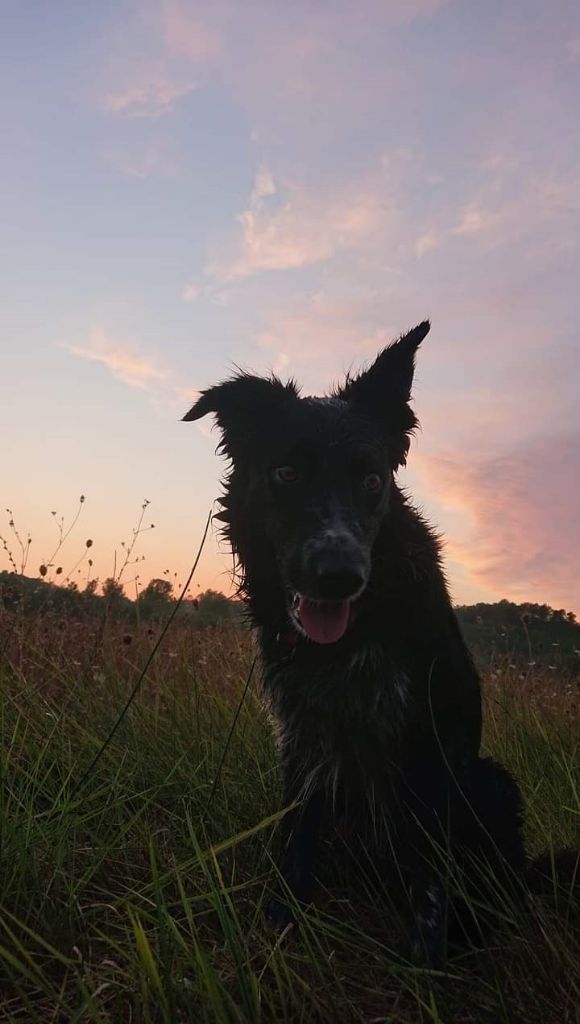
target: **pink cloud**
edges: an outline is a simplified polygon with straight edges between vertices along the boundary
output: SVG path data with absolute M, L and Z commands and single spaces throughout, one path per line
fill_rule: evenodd
M 468 579 L 496 597 L 547 601 L 556 607 L 580 608 L 580 522 L 577 511 L 580 500 L 580 437 L 576 433 L 535 439 L 515 451 L 496 457 L 472 459 L 467 451 L 451 456 L 414 456 L 414 464 L 425 481 L 426 492 L 453 511 L 461 513 L 464 520 L 463 538 L 447 540 L 448 555 L 463 566 Z
M 462 211 L 460 217 L 459 222 L 452 230 L 452 234 L 470 236 L 484 233 L 491 229 L 497 222 L 497 214 L 494 214 L 487 210 L 477 206 L 469 206 Z
M 162 4 L 162 28 L 165 45 L 171 54 L 184 56 L 194 61 L 202 61 L 217 57 L 221 50 L 221 41 L 219 32 L 199 17 L 200 8 L 205 15 L 211 14 L 209 5 L 204 9 L 204 5 L 179 3 L 174 0 L 165 0 Z
M 133 388 L 147 389 L 154 385 L 165 383 L 170 375 L 170 371 L 161 365 L 157 357 L 143 352 L 134 346 L 119 342 L 111 337 L 101 328 L 94 328 L 90 334 L 89 340 L 83 344 L 62 344 L 65 349 L 78 357 L 104 365 L 117 379 Z
M 201 290 L 199 286 L 193 283 L 189 283 L 184 286 L 182 293 L 183 300 L 188 303 L 195 303 L 201 294 Z
M 438 247 L 438 241 L 434 233 L 429 232 L 420 236 L 416 241 L 414 247 L 416 255 L 418 259 Z
M 389 324 L 377 310 L 383 306 L 384 297 L 370 289 L 355 297 L 339 299 L 322 291 L 315 293 L 307 300 L 274 314 L 267 325 L 255 335 L 255 344 L 261 352 L 261 364 L 265 370 L 277 366 L 298 378 L 306 392 L 324 393 L 334 380 L 338 380 L 351 368 L 373 358 L 382 347 L 399 334 L 401 328 Z
M 134 117 L 159 117 L 172 111 L 177 102 L 197 89 L 197 83 L 188 76 L 172 74 L 159 61 L 150 66 L 145 65 L 135 67 L 129 72 L 123 85 L 105 95 L 104 106 L 110 113 Z
M 580 212 L 580 174 L 577 167 L 559 176 L 552 174 L 532 175 L 522 183 L 522 168 L 516 168 L 500 161 L 492 165 L 486 160 L 486 169 L 489 173 L 488 181 L 475 197 L 455 214 L 456 221 L 448 230 L 448 235 L 494 247 L 513 243 L 539 232 L 558 230 L 558 246 L 577 246 L 578 226 L 571 218 Z
M 205 13 L 208 17 L 204 22 L 194 15 L 189 5 L 177 3 L 173 0 L 162 0 L 158 11 L 152 17 L 150 9 L 143 8 L 139 17 L 141 28 L 145 30 L 145 43 L 139 45 L 139 58 L 126 55 L 108 75 L 114 79 L 114 86 L 108 88 L 103 103 L 110 113 L 133 117 L 158 117 L 170 113 L 179 102 L 198 88 L 204 67 L 211 64 L 220 55 L 221 47 L 219 35 L 209 24 L 210 4 L 206 6 Z
M 329 353 L 336 357 L 339 352 L 353 352 L 361 343 L 361 332 L 353 322 L 341 319 L 339 308 L 331 306 L 324 308 L 321 303 L 311 305 L 309 309 L 300 309 L 277 316 L 272 326 L 258 333 L 256 340 L 257 345 L 268 353 L 270 362 L 275 354 L 284 353 L 286 364 L 292 374 L 309 363 L 316 362 L 327 364 Z M 329 382 L 321 380 L 321 387 Z
M 230 260 L 216 259 L 208 266 L 208 273 L 220 279 L 247 277 L 260 271 L 294 269 L 328 260 L 338 252 L 361 245 L 383 228 L 393 208 L 387 196 L 368 186 L 356 185 L 323 193 L 295 184 L 286 184 L 280 193 L 269 172 L 261 169 L 253 186 L 248 208 L 237 216 L 241 234 Z M 281 201 L 271 205 L 265 201 L 275 195 Z
M 104 366 L 115 379 L 130 387 L 144 392 L 156 413 L 162 418 L 178 420 L 193 403 L 199 392 L 183 386 L 174 370 L 163 363 L 156 353 L 145 351 L 141 346 L 123 341 L 113 337 L 101 328 L 97 327 L 92 329 L 86 342 L 78 344 L 74 343 L 62 343 L 61 347 L 77 357 Z M 209 436 L 204 425 L 199 429 L 204 436 Z
M 397 150 L 382 157 L 368 172 L 345 184 L 322 187 L 293 180 L 277 181 L 267 167 L 259 168 L 245 209 L 237 217 L 237 234 L 216 250 L 205 268 L 208 275 L 221 282 L 247 278 L 260 272 L 293 270 L 327 262 L 344 253 L 353 254 L 368 264 L 367 274 L 402 271 L 435 250 L 473 245 L 485 250 L 506 247 L 530 238 L 536 255 L 545 248 L 547 231 L 557 231 L 557 247 L 572 249 L 578 245 L 575 218 L 580 209 L 580 175 L 573 169 L 565 176 L 534 176 L 517 193 L 513 187 L 513 168 L 495 162 L 477 196 L 457 209 L 449 202 L 436 209 L 427 232 L 416 217 L 412 203 L 413 188 L 426 184 L 420 156 Z
M 255 176 L 254 182 L 249 202 L 250 210 L 257 211 L 261 209 L 263 205 L 262 200 L 267 197 L 275 195 L 277 191 L 272 174 L 266 166 L 261 166 Z
M 180 173 L 181 164 L 170 141 L 165 136 L 147 140 L 141 147 L 131 146 L 118 147 L 106 155 L 110 163 L 128 177 L 143 180 L 156 176 L 169 177 L 175 177 Z
M 417 19 L 430 16 L 449 4 L 449 0 L 365 0 L 359 5 L 344 5 L 331 16 L 323 4 L 298 4 L 236 3 L 231 0 L 162 0 L 158 8 L 157 23 L 158 46 L 166 59 L 189 64 L 199 75 L 202 66 L 226 84 L 238 104 L 246 110 L 258 137 L 272 141 L 289 132 L 308 133 L 315 122 L 318 136 L 334 116 L 357 111 L 367 118 L 382 109 L 386 90 L 391 92 L 395 102 L 400 76 L 387 58 L 381 63 L 379 83 L 376 66 L 369 69 L 361 59 L 355 71 L 356 87 L 352 88 L 353 70 L 352 49 L 360 46 L 375 33 L 397 28 Z

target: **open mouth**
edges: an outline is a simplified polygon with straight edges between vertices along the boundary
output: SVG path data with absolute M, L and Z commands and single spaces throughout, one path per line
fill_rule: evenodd
M 309 639 L 320 644 L 331 644 L 337 642 L 345 633 L 350 623 L 352 599 L 346 599 L 330 601 L 317 601 L 300 594 L 295 594 L 292 608 L 292 613 Z

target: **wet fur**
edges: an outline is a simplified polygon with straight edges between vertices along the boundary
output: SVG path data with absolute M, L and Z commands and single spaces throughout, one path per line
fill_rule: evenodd
M 424 323 L 381 353 L 374 365 L 325 399 L 300 399 L 295 383 L 241 374 L 203 393 L 186 420 L 214 412 L 222 433 L 222 450 L 230 461 L 220 517 L 238 562 L 241 590 L 258 633 L 263 661 L 263 689 L 275 722 L 283 780 L 283 806 L 297 805 L 285 815 L 281 828 L 281 888 L 269 906 L 269 922 L 279 929 L 293 919 L 285 891 L 306 902 L 310 897 L 321 835 L 346 822 L 353 844 L 383 860 L 400 879 L 412 910 L 407 948 L 416 959 L 433 964 L 445 957 L 450 863 L 460 870 L 479 859 L 493 877 L 515 878 L 524 867 L 520 796 L 515 782 L 503 767 L 480 755 L 481 727 L 480 681 L 453 612 L 442 568 L 439 539 L 395 481 L 397 470 L 405 463 L 411 434 L 417 422 L 409 403 L 416 349 L 429 329 Z M 323 531 L 344 530 L 371 566 L 350 627 L 337 643 L 318 645 L 292 628 L 291 590 L 297 576 L 307 580 L 307 562 Z M 315 493 L 305 491 L 302 503 L 292 496 L 292 515 L 272 487 L 271 472 L 298 445 L 310 445 L 318 460 L 314 479 L 330 481 Z M 378 506 L 367 504 L 341 479 L 353 444 L 378 450 L 384 467 L 385 491 Z

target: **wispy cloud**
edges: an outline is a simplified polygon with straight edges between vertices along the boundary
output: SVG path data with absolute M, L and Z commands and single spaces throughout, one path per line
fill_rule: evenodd
M 545 237 L 547 228 L 558 229 L 559 244 L 568 244 L 569 240 L 578 238 L 577 216 L 580 211 L 580 171 L 576 165 L 559 174 L 539 172 L 522 181 L 521 170 L 516 176 L 512 168 L 507 169 L 504 178 L 501 167 L 492 169 L 487 185 L 480 189 L 480 194 L 460 209 L 456 223 L 449 229 L 448 234 L 495 247 L 509 244 L 540 233 Z
M 342 188 L 323 193 L 295 184 L 286 184 L 284 188 L 277 188 L 270 173 L 262 169 L 256 178 L 247 208 L 238 215 L 239 233 L 231 259 L 215 259 L 208 268 L 208 274 L 224 280 L 250 276 L 261 271 L 296 269 L 327 260 L 339 252 L 357 246 L 383 226 L 389 213 L 387 197 L 361 187 Z M 269 204 L 271 197 L 276 197 L 277 202 Z
M 197 87 L 197 83 L 189 77 L 170 73 L 160 62 L 151 66 L 142 66 L 134 68 L 126 77 L 124 84 L 117 89 L 108 93 L 104 100 L 104 106 L 110 113 L 132 117 L 159 117 L 171 112 L 179 101 L 193 92 Z
M 275 195 L 277 190 L 271 171 L 266 166 L 261 166 L 256 174 L 250 198 L 249 207 L 251 211 L 257 212 L 263 208 L 263 202 L 264 198 Z
M 414 248 L 417 258 L 419 258 L 438 247 L 438 242 L 436 237 L 433 233 L 429 232 L 422 235 L 416 240 Z
M 192 304 L 202 300 L 209 302 L 214 306 L 225 307 L 229 305 L 231 296 L 231 290 L 213 280 L 208 281 L 207 278 L 200 278 L 199 280 L 186 283 L 181 292 L 181 297 L 185 303 Z
M 202 289 L 197 285 L 193 283 L 185 285 L 182 292 L 182 298 L 187 303 L 194 303 L 200 296 Z
M 486 170 L 487 179 L 473 198 L 457 207 L 449 198 L 430 211 L 431 228 L 424 230 L 414 205 L 413 190 L 425 182 L 419 159 L 397 151 L 364 174 L 344 184 L 307 185 L 296 181 L 278 181 L 267 167 L 262 166 L 256 175 L 245 209 L 236 217 L 237 229 L 227 245 L 222 244 L 206 266 L 207 277 L 223 283 L 265 272 L 294 270 L 326 263 L 347 253 L 356 272 L 355 261 L 360 255 L 373 275 L 394 269 L 409 268 L 432 251 L 461 244 L 476 246 L 483 251 L 512 245 L 537 236 L 543 246 L 547 228 L 558 229 L 558 245 L 571 247 L 577 244 L 577 227 L 573 221 L 580 210 L 580 174 L 573 168 L 560 176 L 536 174 L 522 186 L 512 167 Z
M 324 292 L 318 292 L 289 309 L 277 311 L 272 317 L 270 324 L 256 334 L 255 343 L 266 359 L 268 368 L 277 367 L 297 375 L 308 388 L 324 390 L 331 384 L 328 376 L 329 357 L 337 374 L 350 368 L 354 360 L 359 362 L 373 356 L 400 332 L 387 321 L 380 296 L 368 294 L 354 298 L 340 300 Z
M 186 57 L 195 62 L 204 61 L 218 56 L 223 48 L 218 30 L 209 24 L 208 20 L 199 16 L 200 11 L 207 16 L 212 12 L 209 4 L 196 4 L 194 9 L 188 4 L 174 0 L 162 0 L 161 7 L 162 34 L 166 46 L 170 53 Z
M 130 146 L 118 147 L 107 154 L 107 158 L 113 166 L 120 170 L 126 177 L 143 180 L 153 177 L 175 177 L 180 174 L 181 164 L 170 141 L 164 136 L 147 140 L 140 146 Z
M 126 55 L 107 73 L 113 83 L 106 91 L 103 102 L 106 109 L 112 113 L 129 117 L 156 118 L 172 112 L 177 104 L 200 86 L 200 80 L 204 80 L 204 66 L 213 62 L 222 53 L 219 33 L 210 24 L 211 7 L 208 3 L 204 8 L 205 20 L 198 18 L 189 5 L 170 0 L 160 0 L 158 12 L 153 15 L 142 11 L 140 17 L 143 33 L 138 58 Z
M 462 210 L 458 224 L 453 228 L 451 233 L 460 236 L 468 236 L 479 235 L 490 230 L 497 222 L 497 215 L 492 214 L 490 211 L 477 206 L 469 206 Z
M 157 356 L 144 352 L 135 346 L 120 342 L 107 334 L 102 328 L 94 327 L 87 342 L 79 344 L 71 343 L 63 343 L 62 347 L 77 357 L 102 364 L 112 373 L 114 377 L 130 387 L 147 390 L 156 385 L 167 384 L 171 371 L 162 365 Z
M 145 393 L 154 410 L 163 418 L 180 419 L 199 395 L 199 391 L 184 386 L 174 369 L 164 363 L 156 353 L 144 350 L 141 346 L 121 341 L 98 326 L 91 330 L 87 341 L 83 343 L 62 343 L 61 347 L 77 357 L 104 366 L 115 379 L 130 387 Z M 207 431 L 202 424 L 201 433 L 208 436 Z

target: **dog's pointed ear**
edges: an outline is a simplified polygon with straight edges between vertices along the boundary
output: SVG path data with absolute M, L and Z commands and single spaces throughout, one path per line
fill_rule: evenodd
M 394 470 L 405 463 L 410 443 L 410 434 L 417 425 L 417 420 L 409 405 L 417 349 L 430 330 L 430 322 L 425 320 L 383 350 L 371 366 L 356 377 L 347 379 L 343 388 L 338 392 L 338 396 L 363 412 L 381 425 L 388 432 Z
M 416 351 L 430 329 L 430 323 L 426 320 L 401 337 L 382 351 L 370 367 L 354 378 L 347 378 L 346 383 L 339 393 L 339 397 L 360 406 L 377 407 L 382 409 L 387 399 L 397 397 L 405 402 L 409 400 L 413 378 Z
M 219 427 L 222 433 L 222 447 L 225 454 L 232 457 L 239 453 L 248 439 L 252 437 L 261 426 L 266 425 L 268 416 L 287 399 L 298 397 L 298 391 L 293 380 L 284 385 L 277 377 L 264 378 L 244 373 L 203 391 L 195 404 L 183 417 L 183 421 L 195 421 L 210 413 L 214 413 Z

